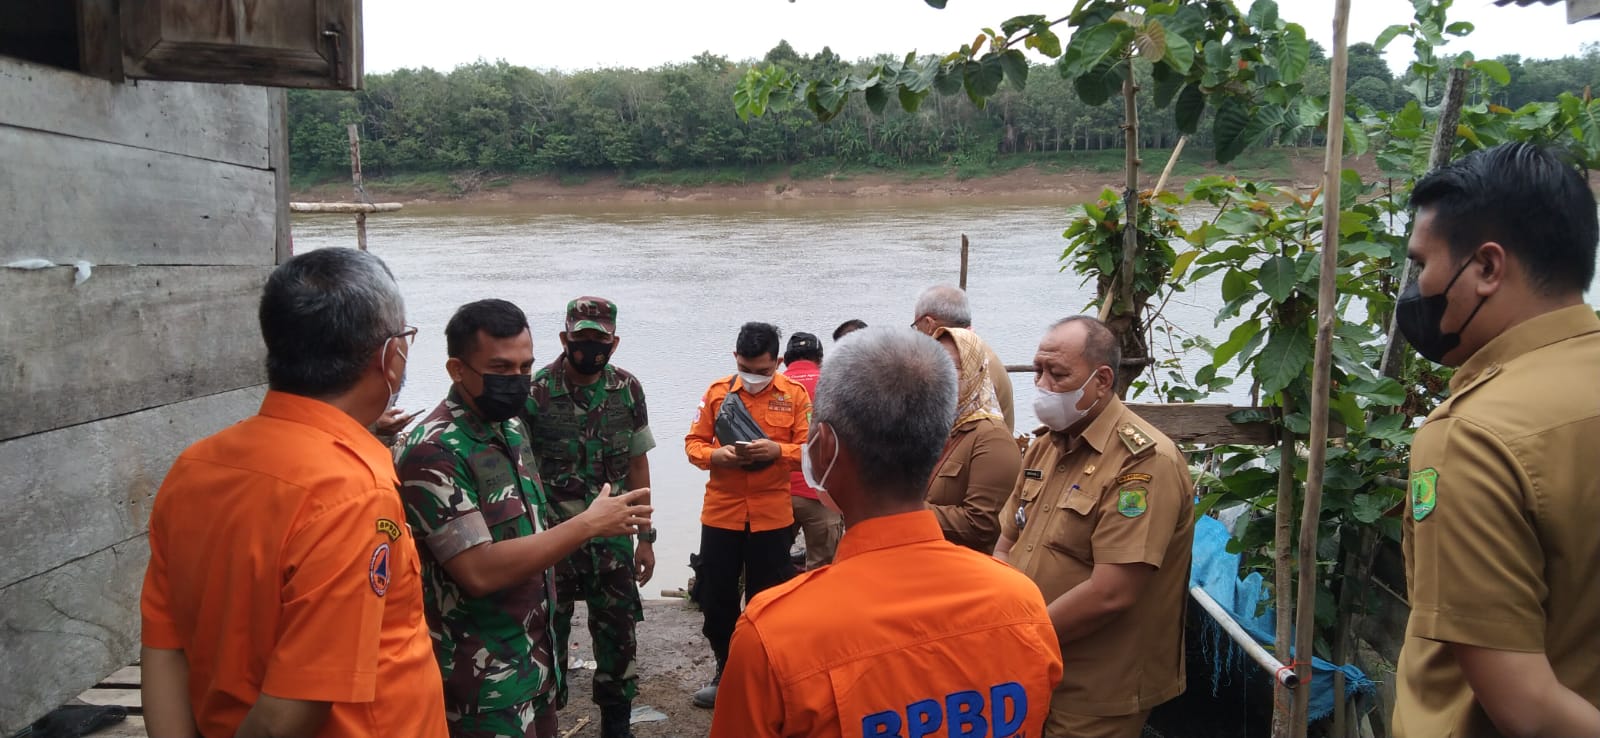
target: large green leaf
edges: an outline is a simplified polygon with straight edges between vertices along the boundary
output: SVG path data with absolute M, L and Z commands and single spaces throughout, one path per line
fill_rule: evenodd
M 1169 280 L 1174 283 L 1181 281 L 1182 277 L 1195 259 L 1201 253 L 1197 248 L 1178 255 L 1175 259 L 1169 276 Z
M 1478 60 L 1471 63 L 1471 68 L 1482 72 L 1501 86 L 1510 85 L 1510 73 L 1504 64 L 1493 60 Z
M 1083 102 L 1091 107 L 1103 104 L 1113 96 L 1121 86 L 1122 78 L 1117 72 L 1117 66 L 1111 59 L 1110 60 L 1086 74 L 1076 77 L 1073 81 L 1074 88 Z
M 1251 290 L 1251 283 L 1246 273 L 1238 270 L 1230 270 L 1224 276 L 1221 286 L 1221 295 L 1225 301 L 1231 301 L 1247 295 Z
M 1159 63 L 1152 66 L 1151 72 L 1154 83 L 1154 101 L 1157 108 L 1165 108 L 1170 104 L 1184 85 L 1186 81 L 1184 75 L 1175 71 L 1165 63 Z
M 1166 52 L 1163 60 L 1176 71 L 1181 74 L 1187 75 L 1192 69 L 1195 57 L 1195 46 L 1193 42 L 1169 27 L 1165 32 Z
M 938 9 L 945 9 L 948 0 L 925 0 L 926 3 L 932 7 Z
M 1351 382 L 1346 386 L 1350 393 L 1369 399 L 1381 405 L 1397 406 L 1405 401 L 1406 393 L 1404 387 L 1395 380 L 1387 377 L 1380 377 L 1373 380 L 1359 380 Z
M 1261 326 L 1259 322 L 1254 320 L 1247 320 L 1242 322 L 1231 331 L 1228 339 L 1216 348 L 1213 352 L 1213 364 L 1218 366 L 1225 365 L 1242 351 L 1248 343 L 1261 332 Z
M 1133 36 L 1134 30 L 1123 23 L 1105 23 L 1077 31 L 1070 39 L 1061 60 L 1063 74 L 1070 78 L 1080 77 L 1121 56 L 1123 48 Z
M 1040 24 L 1047 23 L 1047 18 L 1043 15 L 1020 15 L 1004 21 L 1001 25 L 1001 30 L 1006 36 L 1010 36 L 1023 29 Z
M 1164 58 L 1167 53 L 1167 44 L 1165 28 L 1157 20 L 1150 20 L 1134 34 L 1133 44 L 1140 57 L 1149 62 L 1156 62 Z
M 955 64 L 941 65 L 936 72 L 934 78 L 934 87 L 940 95 L 951 95 L 961 90 L 963 85 L 964 62 L 963 64 Z
M 1408 31 L 1409 25 L 1391 25 L 1379 34 L 1373 45 L 1380 52 L 1398 36 Z
M 1400 414 L 1392 414 L 1376 417 L 1369 425 L 1367 431 L 1368 437 L 1400 445 L 1409 443 L 1415 431 L 1405 425 L 1409 418 Z
M 1260 30 L 1275 30 L 1279 19 L 1279 11 L 1277 3 L 1272 0 L 1257 0 L 1252 5 L 1247 15 L 1247 21 L 1254 28 Z
M 919 109 L 922 102 L 929 94 L 928 90 L 919 91 L 915 91 L 905 86 L 898 87 L 898 96 L 901 107 L 907 112 L 915 112 Z
M 1024 42 L 1027 48 L 1033 49 L 1050 58 L 1061 57 L 1062 49 L 1059 37 L 1051 30 L 1047 28 L 1041 28 L 1033 31 Z
M 1291 84 L 1298 81 L 1309 66 L 1310 54 L 1310 47 L 1304 28 L 1296 24 L 1290 24 L 1281 38 L 1277 52 L 1277 71 L 1282 81 Z
M 1004 75 L 1014 89 L 1021 90 L 1025 87 L 1029 72 L 1029 64 L 1025 55 L 1022 51 L 1015 49 L 1008 49 L 999 55 L 1000 65 L 1003 69 Z
M 1178 95 L 1174 112 L 1176 125 L 1181 132 L 1191 134 L 1196 132 L 1205 109 L 1205 96 L 1198 84 L 1190 83 Z
M 881 83 L 868 88 L 864 92 L 864 97 L 870 111 L 874 114 L 882 114 L 886 106 L 889 99 L 889 85 Z
M 1288 387 L 1294 380 L 1307 374 L 1313 357 L 1313 342 L 1308 332 L 1299 326 L 1280 326 L 1274 328 L 1272 333 L 1255 364 L 1255 376 L 1260 381 L 1262 394 L 1269 396 L 1274 395 Z
M 1297 282 L 1297 274 L 1293 260 L 1276 254 L 1261 265 L 1259 272 L 1259 281 L 1262 288 L 1272 299 L 1274 303 L 1282 303 L 1293 295 Z
M 1004 80 L 1005 72 L 998 56 L 991 55 L 985 57 L 980 61 L 967 61 L 962 66 L 963 86 L 970 100 L 980 109 L 985 107 L 987 99 L 995 94 Z
M 1215 157 L 1219 163 L 1226 163 L 1237 157 L 1245 148 L 1247 144 L 1248 129 L 1253 121 L 1246 105 L 1237 98 L 1226 96 L 1218 106 L 1213 125 L 1213 136 L 1215 140 Z

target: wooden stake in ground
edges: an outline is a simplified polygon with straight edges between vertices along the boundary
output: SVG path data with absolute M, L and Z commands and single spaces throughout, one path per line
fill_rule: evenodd
M 1339 226 L 1348 46 L 1349 0 L 1337 0 L 1334 19 L 1334 54 L 1330 77 L 1330 98 L 1323 192 L 1323 236 L 1317 310 L 1317 328 L 1312 381 L 1308 470 L 1299 541 L 1299 575 L 1296 614 L 1294 665 L 1306 688 L 1296 690 L 1291 726 L 1293 738 L 1304 738 L 1307 734 L 1317 577 L 1317 541 L 1328 441 L 1327 421 L 1331 388 L 1331 343 L 1337 320 L 1336 284 L 1339 253 Z
M 356 202 L 366 202 L 367 198 L 364 191 L 360 152 L 358 128 L 356 124 L 350 124 L 347 129 L 349 141 L 353 187 Z M 358 250 L 367 251 L 366 218 L 366 212 L 356 212 L 355 218 L 358 246 Z
M 964 291 L 967 289 L 967 283 L 969 264 L 969 240 L 966 234 L 961 234 L 961 240 L 960 261 L 959 284 L 960 289 Z
M 1293 602 L 1291 591 L 1294 564 L 1293 533 L 1295 486 L 1295 435 L 1279 422 L 1279 467 L 1275 506 L 1274 559 L 1275 655 L 1281 661 L 1292 664 Z M 1295 692 L 1279 679 L 1274 685 L 1273 738 L 1285 738 L 1290 734 L 1291 708 Z M 1283 418 L 1289 416 L 1294 409 L 1292 400 L 1286 393 L 1282 409 Z

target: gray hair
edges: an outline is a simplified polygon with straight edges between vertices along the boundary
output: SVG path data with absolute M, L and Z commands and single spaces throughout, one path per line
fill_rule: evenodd
M 268 385 L 275 390 L 312 397 L 336 396 L 354 387 L 368 361 L 386 341 L 404 331 L 404 302 L 395 280 L 383 261 L 370 253 L 347 248 L 324 248 L 297 255 L 276 268 L 265 283 L 259 307 L 259 322 L 267 350 Z
M 1097 318 L 1085 315 L 1073 315 L 1058 320 L 1051 325 L 1052 331 L 1065 325 L 1075 323 L 1082 324 L 1086 332 L 1083 355 L 1091 365 L 1091 371 L 1101 365 L 1107 365 L 1111 370 L 1114 384 L 1121 372 L 1122 355 L 1120 341 L 1107 324 Z
M 956 286 L 943 284 L 928 288 L 920 296 L 916 304 L 914 317 L 930 316 L 944 325 L 950 327 L 971 328 L 971 311 L 966 292 Z
M 813 410 L 814 423 L 827 423 L 857 462 L 860 483 L 865 487 L 899 499 L 920 500 L 956 417 L 957 376 L 949 355 L 933 338 L 902 328 L 875 327 L 858 330 L 840 340 L 823 366 Z

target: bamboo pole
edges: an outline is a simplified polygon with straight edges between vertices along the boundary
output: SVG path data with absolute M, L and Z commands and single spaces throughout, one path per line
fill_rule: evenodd
M 1160 194 L 1163 190 L 1185 146 L 1188 136 L 1187 134 L 1182 134 L 1178 140 L 1152 192 L 1152 197 Z
M 1328 442 L 1327 421 L 1331 388 L 1332 337 L 1337 321 L 1336 284 L 1339 252 L 1339 226 L 1348 46 L 1349 0 L 1337 0 L 1334 19 L 1334 55 L 1330 78 L 1330 98 L 1324 178 L 1322 258 L 1317 310 L 1317 328 L 1312 383 L 1308 471 L 1299 542 L 1299 575 L 1296 616 L 1294 663 L 1303 683 L 1309 679 L 1312 661 L 1316 588 L 1317 542 Z M 1292 738 L 1306 738 L 1310 689 L 1296 690 L 1292 720 Z
M 1298 676 L 1264 648 L 1237 623 L 1228 612 L 1200 587 L 1190 587 L 1190 595 L 1223 629 L 1238 646 L 1259 665 L 1274 676 L 1276 682 L 1286 688 L 1292 689 L 1299 685 Z
M 356 124 L 349 124 L 347 128 L 350 152 L 352 177 L 354 195 L 357 201 L 364 201 L 366 197 L 364 191 L 360 152 L 358 128 Z M 362 251 L 367 251 L 366 216 L 366 211 L 358 211 L 355 215 L 358 249 Z
M 967 234 L 961 234 L 961 240 L 959 286 L 961 290 L 965 291 L 967 287 L 969 264 L 969 240 Z

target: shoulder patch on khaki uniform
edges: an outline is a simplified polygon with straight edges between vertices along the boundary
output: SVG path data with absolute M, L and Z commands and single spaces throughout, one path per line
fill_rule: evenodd
M 1437 501 L 1437 485 L 1439 474 L 1434 468 L 1430 467 L 1418 471 L 1412 474 L 1410 480 L 1410 494 L 1413 519 L 1417 522 L 1421 522 L 1430 515 L 1436 507 Z
M 1155 440 L 1146 432 L 1129 421 L 1118 427 L 1117 432 L 1118 437 L 1134 456 L 1138 456 L 1152 449 L 1156 444 Z

